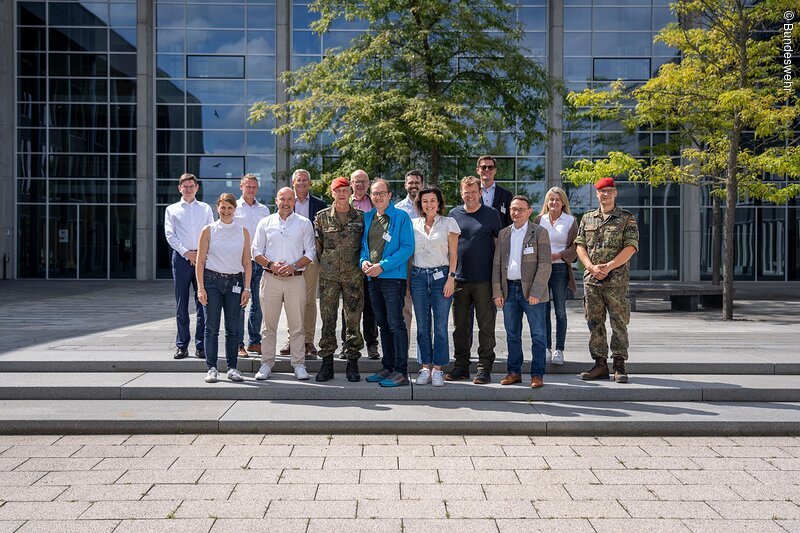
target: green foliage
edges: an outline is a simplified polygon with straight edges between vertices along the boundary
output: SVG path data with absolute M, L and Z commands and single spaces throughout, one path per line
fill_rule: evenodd
M 491 146 L 491 131 L 510 131 L 522 150 L 546 139 L 545 117 L 556 83 L 548 77 L 544 68 L 519 50 L 522 34 L 507 0 L 366 0 L 316 0 L 308 8 L 321 16 L 311 27 L 324 34 L 336 20 L 362 20 L 369 28 L 353 40 L 349 48 L 328 50 L 321 61 L 280 75 L 287 88 L 288 102 L 276 104 L 258 103 L 250 109 L 250 120 L 255 123 L 274 116 L 277 120 L 276 135 L 297 134 L 298 152 L 310 158 L 336 154 L 336 159 L 326 159 L 325 176 L 346 173 L 360 167 L 386 174 L 417 166 L 435 179 L 440 173 L 443 157 L 473 157 Z

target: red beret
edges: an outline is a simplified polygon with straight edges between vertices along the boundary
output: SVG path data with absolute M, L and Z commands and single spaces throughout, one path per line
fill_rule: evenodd
M 351 185 L 346 177 L 336 177 L 331 183 L 331 190 L 334 191 L 339 188 L 342 187 L 348 187 Z
M 608 187 L 615 187 L 615 183 L 612 177 L 606 177 L 605 178 L 601 178 L 597 183 L 596 181 L 595 188 L 598 190 Z

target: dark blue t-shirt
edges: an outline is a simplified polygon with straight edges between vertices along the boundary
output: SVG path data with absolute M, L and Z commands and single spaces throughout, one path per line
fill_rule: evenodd
M 493 208 L 483 205 L 475 212 L 469 214 L 462 205 L 454 208 L 449 213 L 457 222 L 461 231 L 458 242 L 458 263 L 456 280 L 460 281 L 475 282 L 491 282 L 493 259 L 495 247 L 494 241 L 502 227 L 501 219 L 498 212 Z

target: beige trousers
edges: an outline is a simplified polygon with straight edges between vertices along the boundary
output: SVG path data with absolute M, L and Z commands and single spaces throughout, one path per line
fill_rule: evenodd
M 304 343 L 309 344 L 314 344 L 317 316 L 317 301 L 320 270 L 320 265 L 316 262 L 312 262 L 306 267 L 302 276 L 305 280 L 306 288 L 306 296 L 304 314 Z
M 262 340 L 262 364 L 267 364 L 271 369 L 275 363 L 277 336 L 277 329 L 282 306 L 285 311 L 289 330 L 290 354 L 292 366 L 305 365 L 305 351 L 303 333 L 303 317 L 306 301 L 306 290 L 304 276 L 292 276 L 284 278 L 277 277 L 265 271 L 262 277 L 260 290 L 262 311 L 263 317 L 261 330 Z

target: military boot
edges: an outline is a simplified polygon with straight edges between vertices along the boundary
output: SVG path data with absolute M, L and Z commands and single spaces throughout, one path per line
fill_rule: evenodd
M 348 359 L 346 369 L 346 379 L 350 382 L 357 382 L 361 380 L 360 374 L 358 368 L 358 359 Z
M 322 358 L 322 362 L 321 367 L 315 378 L 316 382 L 323 382 L 331 380 L 334 376 L 333 361 L 333 356 L 329 355 Z
M 628 383 L 628 376 L 626 372 L 625 366 L 625 362 L 624 357 L 618 356 L 613 358 L 614 379 L 616 383 Z
M 588 380 L 609 379 L 609 369 L 605 358 L 599 358 L 595 360 L 595 365 L 589 371 L 581 373 L 580 376 L 582 380 Z

